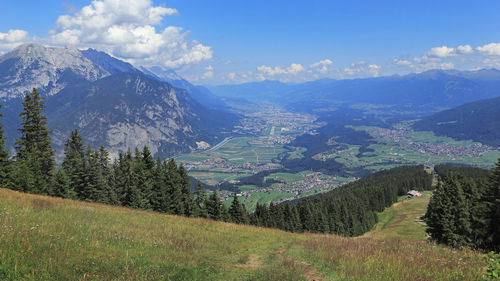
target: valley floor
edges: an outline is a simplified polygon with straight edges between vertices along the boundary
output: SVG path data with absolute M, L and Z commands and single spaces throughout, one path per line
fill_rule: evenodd
M 203 219 L 187 218 L 130 209 L 20 193 L 0 188 L 0 280 L 7 280 L 479 280 L 487 264 L 481 253 L 468 250 L 455 250 L 429 243 L 424 240 L 400 234 L 396 238 L 379 234 L 393 228 L 394 223 L 414 221 L 413 215 L 400 219 L 398 206 L 405 206 L 406 202 L 402 202 L 392 208 L 395 213 L 392 220 L 380 218 L 385 227 L 376 226 L 372 237 L 345 238 L 332 235 L 296 234 L 276 230 L 218 222 Z M 420 213 L 419 206 L 426 204 L 415 204 L 414 211 Z

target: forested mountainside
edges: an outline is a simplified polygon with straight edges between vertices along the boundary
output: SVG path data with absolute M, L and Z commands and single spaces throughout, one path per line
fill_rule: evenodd
M 494 146 L 500 146 L 500 97 L 488 99 L 465 104 L 448 110 L 442 111 L 428 117 L 424 118 L 413 125 L 413 129 L 424 131 L 432 131 L 437 135 L 451 137 L 455 139 L 466 140 L 472 140 Z

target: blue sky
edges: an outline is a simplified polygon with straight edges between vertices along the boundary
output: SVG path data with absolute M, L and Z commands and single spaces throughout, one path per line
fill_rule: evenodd
M 206 84 L 236 83 L 269 79 L 296 82 L 324 78 L 351 78 L 419 72 L 434 68 L 474 69 L 500 66 L 500 22 L 499 17 L 500 1 L 278 1 L 274 0 L 260 1 L 204 1 L 182 0 L 160 1 L 138 0 L 129 2 L 122 0 L 72 1 L 18 1 L 3 0 L 0 9 L 0 51 L 5 52 L 19 44 L 32 41 L 50 45 L 63 45 L 69 43 L 79 48 L 94 47 L 138 65 L 172 68 L 195 83 Z M 85 5 L 90 13 L 82 12 Z

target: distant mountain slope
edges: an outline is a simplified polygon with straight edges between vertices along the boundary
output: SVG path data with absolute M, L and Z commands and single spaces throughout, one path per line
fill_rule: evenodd
M 495 146 L 500 146 L 500 97 L 468 103 L 458 107 L 440 112 L 416 122 L 412 128 L 423 131 L 433 131 L 436 135 L 447 136 L 457 139 L 464 140 L 468 139 Z
M 104 145 L 115 155 L 119 152 L 124 152 L 129 148 L 149 146 L 153 153 L 163 157 L 196 149 L 200 142 L 212 143 L 224 138 L 224 134 L 230 132 L 233 125 L 238 121 L 238 117 L 229 113 L 211 110 L 204 107 L 190 97 L 186 90 L 172 87 L 171 85 L 140 73 L 121 73 L 93 82 L 85 82 L 69 86 L 64 89 L 57 95 L 47 99 L 49 126 L 53 131 L 54 143 L 61 147 L 72 129 L 78 129 L 86 141 L 90 142 L 93 146 Z
M 173 70 L 164 70 L 158 67 L 154 67 L 150 69 L 145 68 L 141 66 L 141 69 L 144 73 L 154 77 L 159 80 L 167 82 L 171 84 L 175 87 L 186 89 L 192 97 L 200 103 L 208 107 L 217 108 L 226 108 L 225 103 L 218 97 L 214 95 L 211 91 L 204 87 L 200 86 L 196 86 L 191 83 L 179 75 Z
M 84 56 L 79 50 L 72 48 L 60 48 L 46 47 L 34 44 L 26 44 L 20 46 L 8 53 L 0 56 L 0 98 L 5 100 L 9 99 L 22 97 L 26 91 L 30 91 L 34 88 L 37 88 L 41 94 L 47 96 L 55 94 L 68 85 L 74 83 L 82 81 L 94 81 L 111 74 L 100 66 L 95 64 Z
M 292 110 L 318 113 L 331 111 L 340 105 L 368 104 L 388 106 L 386 110 L 396 109 L 402 111 L 417 111 L 421 113 L 430 113 L 478 100 L 500 96 L 500 71 L 493 69 L 484 69 L 479 71 L 431 70 L 426 72 L 401 76 L 392 76 L 369 78 L 337 80 L 331 79 L 324 79 L 298 84 L 286 84 L 276 81 L 268 81 L 247 83 L 235 85 L 212 86 L 208 88 L 217 95 L 225 97 L 237 97 L 252 101 L 267 101 L 276 102 Z
M 111 74 L 117 74 L 125 72 L 133 72 L 131 73 L 142 72 L 133 66 L 129 63 L 122 61 L 111 56 L 104 52 L 89 48 L 86 50 L 80 51 L 85 57 L 94 63 L 100 66 Z
M 289 92 L 289 106 L 297 110 L 317 111 L 339 102 L 350 104 L 366 104 L 389 105 L 432 112 L 439 108 L 443 109 L 486 98 L 500 96 L 500 72 L 496 70 L 484 70 L 471 72 L 433 70 L 422 73 L 397 76 L 346 80 L 336 80 L 326 83 L 322 82 L 317 85 L 312 83 L 305 87 Z

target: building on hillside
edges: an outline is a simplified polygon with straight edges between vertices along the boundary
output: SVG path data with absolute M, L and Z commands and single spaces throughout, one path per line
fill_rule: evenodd
M 419 197 L 423 194 L 422 193 L 418 191 L 414 190 L 411 190 L 407 192 L 408 198 Z

